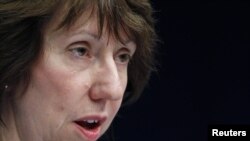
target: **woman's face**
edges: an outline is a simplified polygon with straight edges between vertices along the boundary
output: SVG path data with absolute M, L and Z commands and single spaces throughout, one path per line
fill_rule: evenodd
M 45 32 L 43 45 L 44 53 L 40 58 L 37 64 L 33 67 L 32 74 L 29 86 L 25 94 L 20 99 L 15 102 L 14 111 L 14 115 L 18 132 L 21 140 L 26 141 L 92 141 L 96 140 L 106 131 L 120 107 L 127 82 L 127 70 L 129 59 L 134 53 L 136 48 L 135 44 L 124 35 L 123 38 L 125 45 L 116 40 L 104 30 L 101 38 L 98 38 L 97 20 L 95 16 L 87 21 L 84 15 L 69 29 L 54 30 L 58 24 L 56 20 L 47 26 Z

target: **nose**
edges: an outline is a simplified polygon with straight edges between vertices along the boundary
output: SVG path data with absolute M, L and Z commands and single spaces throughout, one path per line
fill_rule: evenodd
M 118 100 L 122 99 L 124 91 L 125 91 L 125 86 L 122 86 L 126 84 L 127 83 L 122 83 L 122 78 L 120 78 L 119 74 L 118 69 L 112 57 L 95 63 L 94 68 L 92 74 L 93 81 L 92 82 L 92 86 L 91 86 L 89 95 L 92 100 Z

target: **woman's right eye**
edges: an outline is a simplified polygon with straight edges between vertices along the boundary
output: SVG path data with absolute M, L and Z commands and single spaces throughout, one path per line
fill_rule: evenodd
M 88 49 L 84 47 L 77 47 L 75 48 L 69 49 L 69 51 L 74 55 L 72 56 L 78 57 L 82 57 L 87 55 L 88 51 Z

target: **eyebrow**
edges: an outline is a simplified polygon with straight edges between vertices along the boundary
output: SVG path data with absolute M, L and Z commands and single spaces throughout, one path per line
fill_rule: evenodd
M 84 29 L 80 31 L 75 34 L 84 33 L 90 36 L 96 40 L 99 40 L 101 38 L 96 34 L 91 32 Z M 134 41 L 128 38 L 120 43 L 123 45 L 126 45 L 130 43 L 131 42 L 135 43 L 134 42 Z
M 82 30 L 76 34 L 83 33 L 87 34 L 96 40 L 99 40 L 99 36 L 96 34 L 90 32 L 86 30 Z

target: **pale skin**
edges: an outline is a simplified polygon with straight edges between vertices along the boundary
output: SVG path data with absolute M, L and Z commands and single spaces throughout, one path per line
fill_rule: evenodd
M 44 52 L 32 70 L 31 80 L 27 90 L 23 96 L 17 100 L 11 106 L 9 114 L 5 121 L 9 129 L 3 132 L 3 138 L 7 141 L 93 141 L 98 139 L 108 128 L 120 107 L 127 83 L 127 69 L 130 57 L 132 57 L 136 49 L 135 43 L 128 38 L 125 34 L 121 34 L 125 44 L 123 44 L 116 40 L 104 29 L 100 39 L 98 37 L 97 20 L 94 16 L 86 21 L 85 14 L 69 29 L 54 30 L 58 22 L 58 18 L 45 28 L 44 37 L 44 45 L 43 43 Z M 105 118 L 104 122 L 100 125 L 100 132 L 96 138 L 90 139 L 80 133 L 76 127 L 74 121 L 80 118 L 92 115 Z

